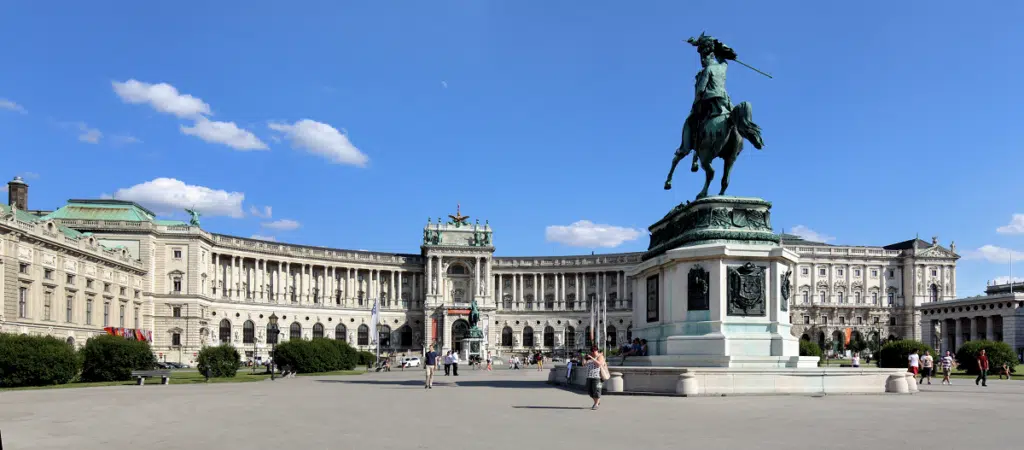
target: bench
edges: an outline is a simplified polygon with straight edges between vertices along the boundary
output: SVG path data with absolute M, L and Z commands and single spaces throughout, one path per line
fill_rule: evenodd
M 171 374 L 171 370 L 149 370 L 147 371 L 132 371 L 131 376 L 136 379 L 137 385 L 144 385 L 147 378 L 154 377 L 161 377 L 161 384 L 169 384 L 169 379 Z

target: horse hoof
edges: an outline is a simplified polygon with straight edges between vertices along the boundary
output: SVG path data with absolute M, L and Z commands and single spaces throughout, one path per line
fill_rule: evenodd
M 671 182 L 666 182 L 664 185 L 664 189 L 667 190 L 671 190 Z

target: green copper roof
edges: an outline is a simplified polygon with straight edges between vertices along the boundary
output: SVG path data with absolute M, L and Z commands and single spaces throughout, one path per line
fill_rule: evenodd
M 177 220 L 167 220 L 157 219 L 152 221 L 157 225 L 168 226 L 185 226 L 189 225 L 186 222 Z
M 72 199 L 64 206 L 41 219 L 69 219 L 115 221 L 151 221 L 155 220 L 155 214 L 143 207 L 131 201 L 112 200 L 80 200 Z
M 18 209 L 20 210 L 16 210 L 16 218 L 21 221 L 31 223 L 42 222 L 45 218 L 38 217 L 28 212 Z M 66 236 L 77 239 L 83 236 L 83 233 L 77 231 L 62 225 L 58 225 L 58 229 Z M 10 213 L 11 208 L 7 205 L 0 205 L 0 215 L 5 215 Z

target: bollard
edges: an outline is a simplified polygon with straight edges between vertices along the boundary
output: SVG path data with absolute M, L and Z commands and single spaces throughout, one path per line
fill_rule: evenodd
M 908 385 L 908 392 L 915 393 L 919 392 L 917 381 L 914 376 L 913 372 L 908 372 L 905 374 L 905 378 Z
M 623 375 L 621 372 L 610 372 L 610 378 L 605 384 L 606 392 L 613 393 L 619 393 L 623 392 L 624 388 L 624 384 Z
M 698 395 L 698 385 L 696 375 L 690 372 L 685 372 L 680 374 L 676 385 L 676 393 L 685 396 L 694 396 Z
M 889 393 L 909 393 L 906 376 L 902 374 L 894 374 L 889 376 L 886 383 L 886 387 L 885 391 Z

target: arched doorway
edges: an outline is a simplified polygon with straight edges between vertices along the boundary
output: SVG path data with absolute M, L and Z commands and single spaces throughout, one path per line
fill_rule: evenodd
M 511 328 L 507 326 L 502 329 L 501 340 L 501 346 L 506 347 L 511 347 L 514 345 L 513 336 L 513 332 Z
M 463 339 L 468 338 L 469 336 L 469 325 L 467 321 L 462 319 L 459 319 L 452 324 L 452 341 L 450 344 L 451 348 L 461 353 L 463 349 Z
M 335 339 L 340 341 L 347 342 L 347 330 L 344 324 L 337 324 L 335 331 Z
M 548 348 L 554 348 L 555 344 L 554 345 L 555 338 L 554 327 L 548 326 L 544 329 L 543 336 L 543 347 Z
M 313 326 L 312 337 L 315 338 L 323 338 L 324 336 L 324 327 L 321 323 L 317 323 Z
M 532 328 L 528 326 L 523 329 L 523 347 L 528 349 L 532 349 L 535 345 L 534 338 L 534 332 Z
M 220 322 L 219 329 L 219 338 L 221 343 L 224 344 L 230 343 L 231 339 L 231 324 L 228 319 L 224 319 Z

